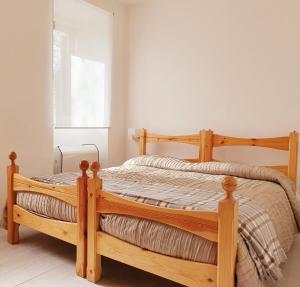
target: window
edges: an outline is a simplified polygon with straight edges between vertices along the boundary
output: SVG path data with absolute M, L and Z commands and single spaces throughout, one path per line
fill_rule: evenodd
M 112 60 L 113 15 L 90 4 L 82 0 L 55 0 L 55 9 L 53 39 L 53 63 L 54 83 L 53 87 L 54 99 L 54 119 L 55 127 L 64 127 L 68 128 L 77 127 L 106 127 L 110 125 L 111 72 Z

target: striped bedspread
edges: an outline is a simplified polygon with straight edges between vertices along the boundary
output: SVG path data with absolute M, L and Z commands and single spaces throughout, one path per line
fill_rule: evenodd
M 142 156 L 127 161 L 122 166 L 102 170 L 101 175 L 104 180 L 104 189 L 132 200 L 163 207 L 176 208 L 191 210 L 203 210 L 216 211 L 220 200 L 225 197 L 220 184 L 225 175 L 237 176 L 238 186 L 235 196 L 239 204 L 239 232 L 237 266 L 237 281 L 239 287 L 264 286 L 265 279 L 270 282 L 278 280 L 281 276 L 280 265 L 286 258 L 286 254 L 291 246 L 294 234 L 300 221 L 300 205 L 295 196 L 293 183 L 285 176 L 278 172 L 266 168 L 252 167 L 244 165 L 223 163 L 198 163 L 194 164 L 175 159 L 150 156 Z M 141 219 L 115 215 L 105 215 L 101 220 L 101 226 L 102 230 L 124 240 L 153 251 L 190 260 L 215 264 L 217 259 L 217 244 L 172 227 Z M 29 200 L 30 194 L 19 192 L 17 198 L 19 204 L 32 211 L 54 218 L 71 221 L 76 221 L 76 210 L 67 205 L 62 207 L 63 203 L 39 194 L 39 199 Z M 74 182 L 76 173 L 52 176 L 47 178 L 38 178 L 38 180 L 51 183 L 69 184 Z

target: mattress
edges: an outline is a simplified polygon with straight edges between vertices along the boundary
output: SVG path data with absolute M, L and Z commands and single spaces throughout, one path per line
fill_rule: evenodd
M 180 160 L 165 158 L 144 156 L 129 160 L 121 166 L 102 170 L 101 175 L 104 181 L 104 189 L 129 199 L 158 206 L 194 210 L 217 210 L 218 202 L 225 197 L 220 184 L 225 175 L 233 175 L 238 177 L 238 188 L 235 196 L 239 203 L 239 229 L 237 271 L 238 287 L 263 286 L 265 280 L 276 281 L 281 277 L 280 264 L 286 259 L 286 255 L 293 241 L 293 235 L 298 229 L 300 205 L 295 196 L 293 183 L 285 176 L 278 172 L 268 169 L 233 164 L 211 163 L 190 164 Z M 101 217 L 101 227 L 103 231 L 119 238 L 146 249 L 163 254 L 195 261 L 216 264 L 217 256 L 217 244 L 212 242 L 172 227 L 141 219 L 116 215 L 106 215 Z M 47 196 L 18 192 L 17 199 L 18 204 L 31 211 L 49 217 L 61 220 L 76 221 L 76 209 Z M 74 184 L 77 173 L 71 173 L 45 177 L 34 178 L 44 182 L 60 184 Z

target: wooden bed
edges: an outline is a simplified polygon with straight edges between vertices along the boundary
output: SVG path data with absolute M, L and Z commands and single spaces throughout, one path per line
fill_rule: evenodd
M 14 163 L 17 157 L 16 152 L 12 152 L 9 157 L 12 164 L 7 167 L 7 224 L 8 228 L 7 239 L 9 243 L 14 244 L 19 243 L 19 225 L 23 225 L 43 233 L 47 234 L 77 246 L 76 269 L 76 274 L 84 278 L 86 274 L 87 250 L 87 241 L 86 237 L 87 227 L 87 183 L 88 177 L 86 172 L 90 164 L 86 161 L 81 161 L 80 168 L 83 174 L 77 180 L 77 185 L 55 185 L 43 183 L 29 179 L 23 176 L 19 175 L 19 166 Z M 58 199 L 71 205 L 77 208 L 77 223 L 72 223 L 43 217 L 30 212 L 21 207 L 16 204 L 16 197 L 18 191 L 42 194 Z
M 222 185 L 226 194 L 224 200 L 220 201 L 217 212 L 191 211 L 158 207 L 127 200 L 102 189 L 102 179 L 97 175 L 100 167 L 99 162 L 94 162 L 91 167 L 94 176 L 88 179 L 88 250 L 87 279 L 92 282 L 97 282 L 101 277 L 101 255 L 124 263 L 190 287 L 206 287 L 210 286 L 221 287 L 235 287 L 235 269 L 237 245 L 237 236 L 238 206 L 232 195 L 236 187 L 236 179 L 229 176 L 224 179 Z M 163 255 L 143 249 L 139 247 L 121 240 L 101 231 L 99 223 L 101 214 L 118 214 L 146 219 L 173 226 L 218 243 L 218 258 L 217 265 L 194 262 Z M 141 155 L 146 155 L 146 143 L 166 141 L 192 144 L 199 147 L 199 157 L 189 161 L 212 161 L 213 147 L 236 145 L 258 146 L 289 151 L 289 166 L 277 166 L 272 168 L 282 171 L 295 181 L 297 172 L 297 159 L 298 135 L 295 131 L 286 137 L 259 139 L 249 139 L 235 138 L 213 134 L 211 130 L 203 130 L 198 135 L 182 136 L 167 136 L 152 134 L 142 128 L 139 139 L 139 150 Z

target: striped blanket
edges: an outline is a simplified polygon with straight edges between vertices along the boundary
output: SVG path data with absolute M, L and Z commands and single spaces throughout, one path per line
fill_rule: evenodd
M 142 156 L 127 161 L 122 166 L 102 170 L 101 175 L 104 180 L 104 189 L 129 199 L 158 206 L 191 210 L 217 210 L 218 202 L 225 196 L 220 184 L 225 175 L 232 175 L 237 177 L 238 187 L 235 197 L 239 204 L 239 232 L 237 266 L 237 281 L 239 287 L 263 286 L 265 281 L 277 281 L 281 276 L 280 265 L 286 258 L 286 254 L 292 243 L 294 234 L 300 221 L 300 205 L 295 196 L 293 183 L 285 176 L 278 172 L 266 168 L 252 167 L 244 165 L 223 163 L 201 163 L 194 164 L 175 159 L 150 156 Z M 101 227 L 104 231 L 129 242 L 153 251 L 190 260 L 215 264 L 217 259 L 217 244 L 172 227 L 140 219 L 114 215 L 106 215 L 101 220 Z M 50 198 L 45 199 L 40 194 L 40 200 L 36 200 L 35 205 L 29 200 L 30 194 L 19 192 L 18 197 L 18 203 L 31 211 L 55 218 L 60 217 L 62 212 L 58 208 L 62 203 Z M 69 184 L 74 182 L 75 174 L 65 174 L 46 178 L 38 178 L 38 180 L 51 183 Z M 76 220 L 76 209 L 59 219 L 72 221 Z M 49 211 L 49 201 L 51 201 L 50 216 Z M 44 200 L 48 201 L 47 206 L 43 204 Z

